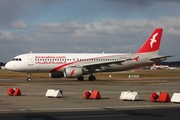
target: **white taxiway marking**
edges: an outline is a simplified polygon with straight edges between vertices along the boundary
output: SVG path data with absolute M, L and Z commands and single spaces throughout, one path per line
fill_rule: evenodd
M 31 110 L 36 110 L 40 111 L 43 110 L 41 111 L 50 110 L 91 110 L 106 109 L 117 109 L 121 108 L 119 109 L 126 108 L 143 108 L 148 107 L 150 108 L 155 107 L 155 108 L 159 107 L 157 108 L 162 107 L 175 107 L 180 106 L 180 104 L 174 104 L 172 105 L 146 105 L 132 106 L 121 106 L 107 107 L 94 107 L 80 108 L 39 108 L 35 109 L 37 108 L 33 109 L 28 109 Z
M 155 107 L 154 108 L 169 107 L 179 107 L 180 105 L 180 104 L 172 104 L 170 105 L 147 105 L 131 106 L 121 106 L 105 107 L 94 107 L 78 108 L 31 108 L 33 109 L 29 108 L 24 109 L 24 108 L 19 109 L 15 109 L 11 110 L 13 109 L 0 110 L 0 112 L 16 111 L 18 110 L 21 111 L 27 111 L 25 110 L 32 111 L 44 111 L 59 110 L 96 110 L 111 109 L 121 109 L 125 108 L 123 109 L 128 108 L 148 108 L 146 107 L 151 108 Z
M 118 117 L 122 116 L 120 117 L 131 116 L 127 114 L 120 114 L 118 115 L 89 115 L 85 116 L 87 115 L 83 116 L 67 116 L 57 117 L 53 117 L 57 119 L 68 118 L 95 118 L 100 117 L 98 118 L 109 117 Z
M 11 80 L 15 80 L 13 79 L 0 79 L 0 81 L 4 81 Z

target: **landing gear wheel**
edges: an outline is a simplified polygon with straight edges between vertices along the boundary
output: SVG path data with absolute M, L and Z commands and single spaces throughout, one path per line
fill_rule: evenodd
M 83 78 L 85 77 L 81 76 L 77 78 L 79 82 L 80 81 L 83 81 L 85 79 Z
M 28 75 L 27 81 L 30 82 L 31 82 L 31 73 L 27 73 Z
M 89 81 L 93 81 L 97 79 L 96 78 L 95 76 L 89 76 Z
M 31 78 L 29 76 L 27 79 L 28 82 L 31 82 Z

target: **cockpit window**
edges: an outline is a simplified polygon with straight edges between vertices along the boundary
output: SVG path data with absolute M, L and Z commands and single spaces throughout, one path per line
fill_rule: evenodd
M 22 61 L 22 59 L 20 58 L 13 58 L 12 62 L 13 61 Z

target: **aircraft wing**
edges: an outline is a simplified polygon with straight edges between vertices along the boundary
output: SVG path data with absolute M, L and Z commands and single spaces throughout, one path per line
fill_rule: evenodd
M 96 62 L 94 63 L 90 63 L 84 64 L 81 66 L 79 67 L 84 67 L 90 69 L 97 69 L 101 67 L 102 66 L 107 66 L 111 64 L 121 64 L 123 62 L 130 60 L 135 60 L 133 59 L 120 59 L 122 60 L 114 61 L 105 61 L 107 62 L 103 61 Z
M 172 56 L 157 56 L 155 57 L 149 58 L 149 60 L 156 61 L 160 61 L 158 60 L 162 61 L 165 60 L 170 57 L 174 57 Z

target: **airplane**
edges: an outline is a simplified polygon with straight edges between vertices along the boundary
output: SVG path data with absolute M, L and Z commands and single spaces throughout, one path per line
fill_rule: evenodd
M 63 77 L 68 78 L 77 78 L 77 80 L 81 81 L 85 80 L 84 79 L 83 75 L 85 75 L 89 74 L 88 80 L 92 81 L 96 80 L 96 78 L 93 74 L 93 73 L 102 72 L 112 72 L 123 71 L 127 70 L 134 69 L 145 66 L 165 60 L 169 57 L 173 57 L 171 56 L 164 56 L 158 55 L 159 50 L 160 46 L 163 28 L 156 28 L 137 52 L 133 53 L 78 53 L 33 53 L 31 52 L 26 54 L 22 54 L 15 57 L 5 65 L 5 68 L 11 71 L 22 72 L 24 72 L 28 73 L 27 81 L 30 82 L 31 80 L 31 73 L 38 73 L 45 72 L 49 73 L 50 77 L 53 78 L 59 78 Z
M 151 67 L 150 69 L 153 70 L 173 70 L 178 68 L 175 67 L 170 67 L 167 65 L 157 65 L 154 63 Z
M 171 68 L 167 65 L 156 65 L 155 63 L 151 66 L 151 70 L 158 70 L 156 69 L 161 70 L 167 69 L 166 70 L 170 69 Z

